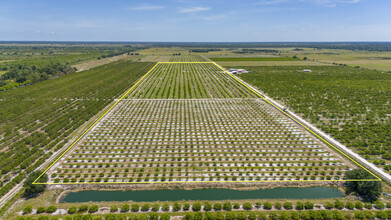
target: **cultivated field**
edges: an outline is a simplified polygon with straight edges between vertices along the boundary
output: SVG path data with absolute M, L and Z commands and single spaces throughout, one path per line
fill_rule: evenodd
M 122 183 L 215 181 L 283 181 L 338 180 L 342 178 L 345 171 L 355 168 L 351 163 L 325 146 L 261 99 L 255 97 L 253 93 L 222 70 L 212 63 L 160 63 L 136 86 L 126 99 L 124 99 L 98 123 L 78 145 L 68 152 L 49 172 L 50 182 L 55 183 Z

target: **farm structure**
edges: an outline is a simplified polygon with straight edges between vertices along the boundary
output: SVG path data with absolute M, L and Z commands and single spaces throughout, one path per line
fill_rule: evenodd
M 352 163 L 332 150 L 261 99 L 213 63 L 203 62 L 191 63 L 160 63 L 141 80 L 127 96 L 122 100 L 76 145 L 49 170 L 50 183 L 78 184 L 83 183 L 117 183 L 206 182 L 235 182 L 248 181 L 252 182 L 311 181 L 329 181 L 342 180 L 345 171 L 355 168 Z

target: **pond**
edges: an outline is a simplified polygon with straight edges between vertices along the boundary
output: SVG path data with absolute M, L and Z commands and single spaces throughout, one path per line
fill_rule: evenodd
M 248 190 L 214 189 L 182 190 L 155 190 L 133 191 L 85 191 L 71 192 L 61 199 L 61 203 L 66 203 L 87 202 L 91 201 L 95 202 L 110 201 L 129 201 L 142 202 L 165 201 L 199 200 L 230 200 L 253 199 L 315 199 L 338 198 L 343 197 L 343 193 L 339 189 L 331 187 L 316 187 L 296 188 L 278 187 L 280 188 L 266 189 Z

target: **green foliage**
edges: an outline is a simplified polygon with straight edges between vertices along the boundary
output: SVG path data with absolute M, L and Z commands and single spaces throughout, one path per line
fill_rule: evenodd
M 276 202 L 274 206 L 277 210 L 281 210 L 282 206 L 283 205 L 279 202 Z
M 364 206 L 362 202 L 359 201 L 355 203 L 355 208 L 360 210 L 364 208 Z
M 344 208 L 345 206 L 346 205 L 342 202 L 338 200 L 337 199 L 334 203 L 334 207 L 340 210 Z
M 192 210 L 198 212 L 196 211 L 200 211 L 202 206 L 201 203 L 197 202 L 192 205 Z
M 345 205 L 345 208 L 352 210 L 355 208 L 355 204 L 354 203 L 349 201 L 349 203 L 348 201 Z
M 355 192 L 363 198 L 368 201 L 374 201 L 378 198 L 380 197 L 382 190 L 382 186 L 380 181 L 349 181 L 345 184 L 349 192 Z M 347 171 L 344 178 L 347 179 L 372 179 L 374 178 L 371 174 L 366 171 L 362 169 L 354 169 L 356 170 Z
M 121 212 L 129 212 L 130 208 L 129 204 L 125 203 L 126 204 L 123 204 L 121 208 Z
M 111 205 L 110 210 L 110 212 L 117 212 L 118 211 L 118 207 L 115 205 Z
M 78 210 L 78 212 L 83 213 L 81 212 L 86 212 L 88 209 L 88 205 L 81 205 Z
M 46 184 L 33 184 L 33 183 L 42 173 L 43 172 L 38 170 L 31 173 L 26 180 L 23 185 L 25 187 L 24 196 L 28 197 L 34 195 L 38 194 L 42 192 L 46 189 Z M 48 176 L 45 174 L 41 176 L 41 178 L 36 182 L 47 182 L 48 180 Z
M 284 202 L 284 206 L 283 204 L 284 209 L 289 210 L 293 209 L 293 203 L 291 202 L 288 201 Z
M 208 202 L 207 201 L 204 205 L 204 211 L 211 211 L 212 209 L 212 205 Z
M 304 209 L 304 205 L 301 201 L 297 201 L 296 204 L 296 210 L 303 210 Z
M 30 214 L 32 212 L 32 208 L 29 204 L 29 206 L 26 206 L 23 210 L 23 214 Z
M 98 205 L 94 205 L 90 206 L 90 207 L 88 211 L 90 213 L 94 213 L 98 211 L 99 209 Z
M 307 210 L 313 209 L 314 208 L 314 204 L 312 202 L 308 201 L 306 201 L 304 205 L 304 208 Z
M 131 204 L 131 211 L 134 212 L 138 212 L 140 208 L 140 205 L 136 203 L 132 203 L 134 204 Z
M 182 207 L 180 203 L 176 202 L 173 204 L 173 211 L 175 212 L 180 211 Z
M 213 205 L 213 209 L 217 211 L 218 211 L 222 210 L 222 206 L 223 207 L 221 203 L 216 203 Z
M 145 212 L 149 211 L 150 207 L 151 206 L 147 203 L 143 204 L 141 207 L 141 211 Z
M 390 108 L 389 99 L 391 88 L 388 83 L 391 79 L 391 73 L 386 73 L 360 68 L 333 66 L 315 66 L 311 67 L 312 72 L 302 72 L 309 67 L 295 67 L 291 66 L 269 67 L 248 67 L 247 71 L 252 69 L 253 73 L 241 74 L 241 78 L 257 87 L 274 99 L 281 100 L 287 107 L 305 118 L 347 146 L 353 148 L 362 155 L 380 155 L 386 160 L 391 160 L 391 155 L 389 149 L 391 145 L 391 118 L 388 113 Z
M 68 214 L 73 214 L 77 212 L 77 207 L 75 206 L 71 206 L 68 210 Z
M 157 203 L 156 203 L 152 205 L 152 211 L 156 212 L 160 210 L 160 205 Z
M 272 204 L 269 202 L 265 202 L 263 206 L 264 208 L 264 209 L 268 210 L 272 209 Z
M 190 210 L 190 204 L 189 203 L 185 203 L 183 206 L 183 210 L 186 211 Z
M 46 208 L 41 206 L 42 207 L 38 207 L 37 210 L 37 214 L 44 213 L 46 212 Z M 69 211 L 68 209 L 68 214 L 72 214 L 74 213 L 69 213 Z
M 169 211 L 170 209 L 170 207 L 168 203 L 164 203 L 162 206 L 162 210 L 165 211 Z
M 223 205 L 223 210 L 227 211 L 231 211 L 232 210 L 232 206 L 230 202 L 225 202 Z
M 51 206 L 49 206 L 46 210 L 47 213 L 54 213 L 57 209 L 57 207 L 53 205 Z

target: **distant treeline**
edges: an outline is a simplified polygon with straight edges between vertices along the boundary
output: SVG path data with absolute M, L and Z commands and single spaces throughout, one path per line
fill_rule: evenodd
M 276 53 L 280 52 L 278 50 L 266 49 L 243 49 L 239 51 L 233 51 L 233 53 L 243 54 L 246 53 Z
M 0 41 L 0 45 L 3 44 L 25 44 L 56 45 L 117 45 L 133 47 L 135 46 L 142 47 L 173 47 L 208 48 L 277 48 L 294 47 L 298 48 L 300 47 L 320 49 L 340 49 L 355 50 L 378 51 L 391 51 L 391 42 L 68 42 L 52 41 L 54 42 L 46 41 Z
M 221 49 L 211 48 L 201 48 L 203 49 L 197 48 L 199 49 L 193 49 L 189 50 L 189 52 L 193 52 L 206 53 L 213 51 L 221 51 Z
M 0 76 L 0 91 L 4 91 L 16 87 L 23 85 L 30 84 L 64 75 L 75 72 L 75 69 L 68 65 L 58 63 L 54 63 L 46 66 L 42 68 L 37 68 L 36 66 L 18 65 L 12 68 L 7 72 L 1 75 Z M 9 79 L 15 82 L 16 83 L 10 83 Z

